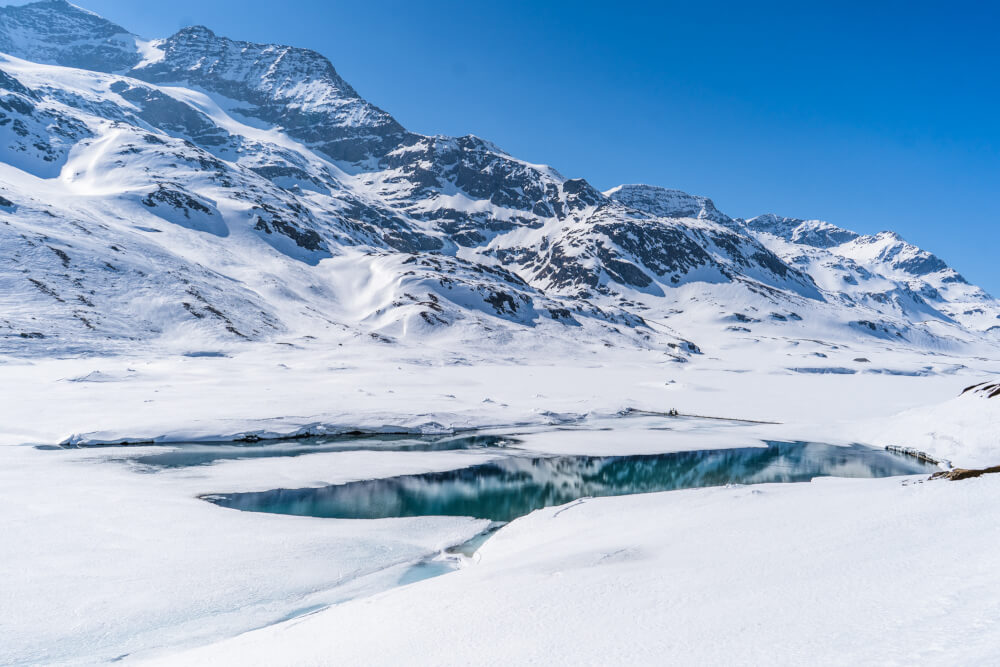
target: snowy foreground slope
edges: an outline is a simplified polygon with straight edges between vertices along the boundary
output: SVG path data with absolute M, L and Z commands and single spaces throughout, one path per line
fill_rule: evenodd
M 810 484 L 708 489 L 587 501 L 563 511 L 553 508 L 537 512 L 502 531 L 481 549 L 479 563 L 457 573 L 354 602 L 167 660 L 166 664 L 318 665 L 323 664 L 592 664 L 994 664 L 1000 657 L 997 623 L 996 533 L 984 529 L 983 516 L 992 514 L 1000 484 L 982 478 L 964 486 L 875 481 L 823 480 Z
M 1000 465 L 1000 396 L 990 387 L 1000 370 L 1000 304 L 934 255 L 889 232 L 863 236 L 825 222 L 778 217 L 730 218 L 706 198 L 650 185 L 623 185 L 606 191 L 516 158 L 481 137 L 419 136 L 361 97 L 321 54 L 291 47 L 235 41 L 196 26 L 152 42 L 62 0 L 0 8 L 0 603 L 0 664 L 72 664 L 156 660 L 171 664 L 612 664 L 993 663 L 1000 659 L 995 474 L 958 483 L 914 477 L 717 488 L 595 499 L 532 513 L 500 529 L 459 572 L 402 586 L 410 567 L 483 531 L 483 519 L 430 517 L 353 521 L 239 512 L 204 502 L 200 494 L 302 488 L 466 467 L 497 455 L 486 451 L 361 451 L 225 461 L 153 472 L 134 460 L 184 449 L 183 442 L 350 432 L 451 433 L 465 429 L 534 433 L 522 449 L 547 454 L 621 455 L 756 446 L 771 440 L 914 447 L 961 468 Z M 669 411 L 765 423 L 620 416 Z
M 367 452 L 240 460 L 152 473 L 127 464 L 127 457 L 158 454 L 164 447 L 136 446 L 54 450 L 4 446 L 0 471 L 0 576 L 6 582 L 0 604 L 0 664 L 96 663 L 128 654 L 127 660 L 163 659 L 167 664 L 346 664 L 395 664 L 408 649 L 413 664 L 515 663 L 536 655 L 553 662 L 621 662 L 617 654 L 653 665 L 664 652 L 682 662 L 772 663 L 821 662 L 989 662 L 996 657 L 995 601 L 1000 598 L 1000 575 L 994 566 L 996 475 L 960 482 L 928 481 L 923 477 L 687 491 L 587 500 L 552 518 L 558 507 L 521 518 L 497 533 L 463 571 L 394 589 L 408 565 L 481 531 L 483 522 L 452 517 L 351 521 L 245 513 L 199 501 L 199 494 L 321 486 L 363 479 L 465 467 L 484 460 L 485 452 Z M 785 354 L 763 355 L 740 365 L 720 360 L 686 364 L 656 361 L 648 351 L 612 351 L 599 362 L 527 362 L 418 365 L 402 358 L 335 352 L 304 357 L 296 349 L 225 358 L 198 357 L 144 361 L 111 357 L 8 364 L 2 372 L 12 391 L 2 406 L 5 438 L 50 443 L 77 427 L 109 433 L 169 433 L 178 438 L 327 424 L 396 430 L 521 423 L 614 429 L 563 433 L 528 444 L 535 451 L 597 455 L 753 446 L 766 439 L 911 445 L 951 456 L 955 465 L 995 464 L 1000 399 L 969 393 L 931 411 L 926 406 L 888 421 L 884 416 L 960 393 L 967 373 L 925 375 L 793 373 L 767 370 Z M 626 407 L 662 409 L 669 405 L 686 412 L 783 422 L 766 426 L 650 419 L 639 433 L 628 419 L 601 419 Z M 898 353 L 890 362 L 897 369 L 915 368 L 924 358 Z M 941 447 L 957 439 L 978 447 L 973 458 Z M 193 655 L 176 652 L 236 635 L 240 637 Z

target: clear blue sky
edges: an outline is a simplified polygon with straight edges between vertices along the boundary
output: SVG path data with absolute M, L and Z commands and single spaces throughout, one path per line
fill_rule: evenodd
M 524 159 L 551 164 L 569 177 L 584 177 L 602 190 L 623 182 L 646 182 L 708 195 L 729 215 L 748 217 L 763 212 L 822 219 L 865 233 L 889 228 L 941 256 L 974 281 L 1000 297 L 1000 3 L 936 3 L 703 2 L 463 1 L 177 0 L 139 3 L 132 0 L 75 0 L 146 37 L 166 36 L 185 24 L 201 23 L 228 37 L 305 46 L 323 52 L 363 96 L 393 114 L 406 127 L 423 133 L 478 134 Z

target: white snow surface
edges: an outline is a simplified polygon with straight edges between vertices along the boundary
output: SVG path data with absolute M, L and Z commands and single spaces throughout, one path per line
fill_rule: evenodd
M 938 405 L 915 408 L 886 419 L 882 425 L 872 430 L 871 438 L 876 441 L 887 442 L 891 440 L 919 450 L 933 452 L 934 456 L 949 462 L 955 467 L 974 468 L 985 468 L 999 465 L 1000 455 L 1000 399 L 969 392 Z
M 613 653 L 650 665 L 665 651 L 680 661 L 755 662 L 766 649 L 776 663 L 800 661 L 808 650 L 874 663 L 895 656 L 945 663 L 954 657 L 989 661 L 997 644 L 989 620 L 1000 579 L 988 566 L 996 536 L 987 523 L 998 487 L 989 476 L 967 482 L 876 480 L 692 491 L 595 500 L 537 512 L 502 528 L 461 571 L 391 591 L 411 564 L 467 539 L 484 527 L 482 520 L 437 518 L 348 521 L 243 513 L 198 500 L 201 494 L 322 486 L 360 479 L 465 467 L 494 455 L 481 451 L 320 453 L 288 458 L 228 460 L 205 466 L 151 472 L 114 459 L 160 449 L 145 445 L 47 451 L 17 443 L 211 440 L 245 435 L 354 430 L 436 432 L 476 427 L 517 436 L 525 450 L 556 454 L 612 455 L 754 446 L 767 439 L 916 446 L 961 465 L 1000 460 L 995 432 L 998 400 L 970 394 L 939 402 L 997 372 L 997 361 L 932 359 L 932 374 L 908 373 L 928 366 L 927 356 L 885 350 L 877 362 L 891 373 L 803 373 L 786 370 L 787 344 L 758 344 L 754 353 L 678 364 L 653 351 L 615 350 L 555 358 L 523 351 L 520 359 L 499 359 L 484 350 L 445 364 L 439 352 L 371 342 L 343 349 L 243 344 L 221 356 L 99 357 L 2 361 L 4 400 L 0 405 L 3 599 L 1 664 L 92 663 L 120 657 L 179 664 L 342 664 L 364 659 L 372 664 L 417 663 L 520 662 L 535 654 L 557 662 L 615 662 Z M 616 417 L 625 408 L 779 422 L 763 424 L 652 416 Z M 859 350 L 827 350 L 832 356 L 811 363 L 848 364 Z M 916 641 L 927 626 L 940 643 Z M 192 654 L 176 653 L 236 637 Z M 272 627 L 286 617 L 329 607 Z

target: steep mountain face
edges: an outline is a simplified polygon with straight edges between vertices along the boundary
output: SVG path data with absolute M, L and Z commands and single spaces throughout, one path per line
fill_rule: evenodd
M 285 133 L 336 160 L 357 161 L 384 154 L 407 138 L 407 133 L 390 115 L 363 100 L 337 73 L 329 61 L 313 51 L 235 41 L 218 37 L 205 27 L 190 27 L 182 30 L 168 39 L 151 43 L 147 58 L 130 72 L 131 76 L 151 82 L 169 85 L 177 83 L 212 91 L 234 102 L 228 112 L 281 127 Z
M 567 179 L 549 166 L 526 163 L 480 137 L 418 136 L 357 94 L 326 59 L 310 50 L 229 40 L 203 27 L 187 28 L 164 40 L 148 41 L 69 3 L 55 0 L 0 10 L 0 155 L 0 242 L 5 250 L 0 267 L 2 348 L 13 352 L 118 349 L 140 339 L 272 340 L 275 336 L 456 339 L 472 343 L 551 339 L 658 348 L 680 356 L 698 351 L 681 327 L 742 337 L 753 328 L 777 336 L 816 336 L 809 323 L 821 323 L 826 336 L 890 338 L 898 344 L 942 346 L 975 339 L 1000 323 L 998 303 L 938 259 L 888 233 L 864 237 L 826 223 L 767 216 L 744 220 L 728 217 L 707 198 L 645 185 L 624 185 L 602 194 L 583 179 Z
M 0 51 L 31 61 L 99 71 L 124 71 L 136 65 L 141 59 L 142 41 L 124 29 L 97 15 L 79 8 L 63 0 L 48 0 L 27 5 L 0 7 Z

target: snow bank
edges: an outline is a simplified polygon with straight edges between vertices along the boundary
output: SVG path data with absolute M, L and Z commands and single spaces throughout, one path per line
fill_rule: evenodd
M 885 420 L 871 429 L 870 441 L 883 445 L 904 445 L 926 451 L 936 457 L 946 459 L 956 467 L 974 468 L 987 467 L 1000 464 L 1000 396 L 991 396 L 992 391 L 979 391 L 972 389 L 957 397 L 937 405 L 912 409 Z

